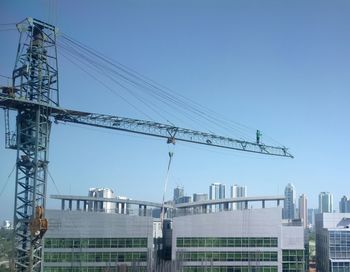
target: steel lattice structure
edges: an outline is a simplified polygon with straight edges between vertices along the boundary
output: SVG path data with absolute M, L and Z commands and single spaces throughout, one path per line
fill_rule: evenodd
M 134 119 L 108 115 L 61 109 L 59 103 L 58 72 L 56 42 L 56 27 L 35 19 L 28 18 L 17 25 L 20 35 L 15 67 L 13 71 L 12 87 L 2 87 L 0 94 L 0 106 L 5 112 L 5 143 L 7 148 L 17 150 L 15 196 L 14 224 L 15 240 L 15 271 L 40 271 L 42 260 L 42 237 L 47 228 L 47 222 L 44 216 L 46 197 L 48 153 L 51 125 L 51 120 L 74 123 L 158 137 L 167 139 L 167 143 L 174 143 L 180 141 L 261 154 L 294 158 L 285 147 L 276 147 L 263 144 L 257 138 L 257 142 L 249 142 L 155 122 Z M 17 112 L 15 133 L 11 133 L 9 111 Z
M 35 19 L 28 18 L 17 25 L 20 36 L 13 76 L 12 88 L 2 88 L 9 98 L 19 97 L 23 100 L 33 102 L 33 107 L 25 104 L 18 104 L 17 110 L 16 131 L 15 138 L 11 137 L 9 127 L 9 107 L 5 107 L 6 141 L 6 148 L 17 149 L 16 172 L 15 199 L 14 221 L 15 242 L 15 271 L 40 271 L 41 267 L 42 247 L 41 240 L 42 232 L 38 229 L 33 228 L 35 220 L 35 212 L 38 206 L 45 210 L 49 137 L 51 125 L 50 117 L 51 113 L 50 106 L 59 106 L 58 95 L 58 78 L 55 27 Z

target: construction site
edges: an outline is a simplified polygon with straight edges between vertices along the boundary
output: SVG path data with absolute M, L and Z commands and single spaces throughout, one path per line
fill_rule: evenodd
M 11 266 L 14 271 L 154 271 L 262 271 L 266 272 L 289 271 L 306 271 L 304 233 L 302 224 L 283 224 L 281 220 L 282 213 L 280 205 L 284 196 L 273 196 L 202 201 L 191 204 L 167 204 L 165 197 L 168 175 L 165 180 L 165 189 L 162 203 L 150 203 L 145 200 L 135 201 L 103 197 L 50 196 L 61 201 L 61 210 L 50 210 L 46 208 L 48 179 L 50 178 L 48 153 L 51 129 L 55 124 L 70 123 L 161 138 L 169 145 L 185 142 L 191 144 L 285 158 L 294 158 L 285 146 L 265 145 L 261 139 L 261 132 L 257 129 L 254 141 L 238 139 L 157 122 L 64 108 L 61 104 L 59 83 L 58 50 L 66 51 L 70 59 L 114 74 L 131 84 L 138 85 L 142 84 L 151 89 L 161 98 L 165 96 L 176 104 L 184 103 L 178 97 L 161 89 L 135 72 L 109 59 L 65 34 L 61 33 L 57 41 L 58 32 L 55 26 L 33 18 L 27 18 L 15 25 L 20 35 L 11 85 L 1 87 L 0 107 L 4 109 L 5 123 L 5 147 L 16 151 L 14 227 L 14 254 Z M 250 202 L 261 202 L 261 208 L 249 209 Z M 232 209 L 234 203 L 243 203 L 245 208 L 241 210 Z M 108 213 L 104 209 L 107 203 L 115 203 Z M 275 201 L 275 207 L 264 207 L 267 201 Z M 169 151 L 168 172 L 171 166 L 173 153 Z M 159 216 L 152 216 L 151 209 L 159 211 Z M 211 208 L 217 205 L 223 208 L 217 211 Z M 136 212 L 131 212 L 130 205 L 135 205 Z

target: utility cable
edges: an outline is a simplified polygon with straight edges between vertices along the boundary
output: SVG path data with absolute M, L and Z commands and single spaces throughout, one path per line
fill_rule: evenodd
M 5 182 L 0 192 L 0 197 L 1 197 L 5 190 L 11 177 L 13 173 L 16 168 L 16 164 L 14 164 L 13 168 L 8 176 L 6 181 Z

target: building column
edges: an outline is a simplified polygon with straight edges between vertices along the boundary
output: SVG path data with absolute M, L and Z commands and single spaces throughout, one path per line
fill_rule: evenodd
M 61 210 L 64 210 L 65 208 L 65 199 L 62 199 L 61 202 Z
M 86 211 L 87 201 L 84 200 L 83 203 L 83 210 Z
M 76 209 L 79 210 L 80 210 L 80 200 L 77 200 L 76 205 Z
M 72 200 L 70 198 L 69 203 L 69 209 L 71 212 L 72 208 Z
M 244 201 L 245 205 L 245 209 L 248 209 L 248 201 Z
M 278 198 L 277 203 L 278 208 L 280 205 L 280 200 Z
M 265 208 L 265 200 L 262 200 L 262 208 Z

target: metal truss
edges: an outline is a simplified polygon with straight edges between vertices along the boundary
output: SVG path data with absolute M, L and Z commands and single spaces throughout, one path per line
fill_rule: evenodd
M 17 25 L 20 35 L 15 67 L 13 73 L 13 83 L 11 88 L 6 88 L 7 99 L 1 101 L 9 101 L 17 98 L 23 101 L 33 102 L 32 104 L 18 103 L 18 107 L 9 107 L 5 108 L 6 140 L 6 147 L 17 150 L 15 201 L 14 219 L 15 245 L 15 271 L 40 271 L 42 259 L 42 233 L 34 229 L 32 225 L 35 220 L 35 212 L 38 206 L 45 211 L 49 137 L 51 125 L 50 116 L 52 106 L 58 106 L 58 79 L 57 58 L 55 38 L 56 36 L 55 27 L 34 19 L 28 18 Z M 8 109 L 17 109 L 16 127 L 15 140 L 10 138 Z
M 140 134 L 158 137 L 167 139 L 168 143 L 175 143 L 176 141 L 180 141 L 230 149 L 261 154 L 294 158 L 288 151 L 286 147 L 277 147 L 253 142 L 245 141 L 203 132 L 182 128 L 160 123 L 121 117 L 101 114 L 83 112 L 66 110 L 62 113 L 55 114 L 55 120 L 92 126 Z

